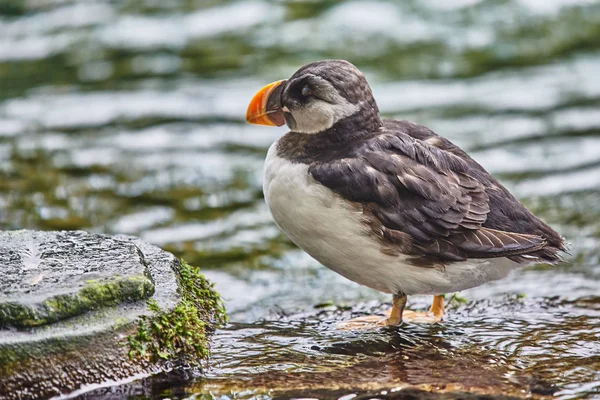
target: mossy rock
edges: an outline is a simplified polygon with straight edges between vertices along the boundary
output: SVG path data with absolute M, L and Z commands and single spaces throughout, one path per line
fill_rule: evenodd
M 150 374 L 161 371 L 166 362 L 175 361 L 197 366 L 208 357 L 208 339 L 216 324 L 225 323 L 225 313 L 219 296 L 198 270 L 167 252 L 133 237 L 100 235 L 79 231 L 54 232 L 14 231 L 0 233 L 0 369 L 0 399 L 45 398 L 68 393 L 93 384 L 125 379 L 140 374 Z

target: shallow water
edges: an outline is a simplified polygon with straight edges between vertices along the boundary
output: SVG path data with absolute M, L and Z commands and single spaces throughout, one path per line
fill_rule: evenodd
M 205 380 L 181 372 L 91 393 L 86 396 L 213 397 L 341 397 L 345 395 L 392 397 L 437 387 L 455 394 L 462 391 L 571 398 L 600 396 L 600 245 L 600 2 L 585 0 L 492 0 L 369 2 L 348 1 L 246 2 L 128 0 L 120 2 L 104 1 L 32 0 L 0 3 L 0 228 L 77 229 L 137 235 L 201 266 L 226 299 L 232 324 L 215 335 L 214 358 Z M 297 249 L 276 229 L 263 203 L 260 186 L 262 161 L 268 147 L 285 130 L 248 126 L 243 120 L 248 99 L 262 84 L 287 77 L 303 63 L 324 58 L 347 58 L 365 71 L 384 116 L 418 120 L 463 147 L 572 244 L 568 262 L 555 268 L 531 267 L 504 280 L 460 293 L 469 303 L 455 305 L 444 324 L 365 333 L 338 332 L 335 323 L 354 314 L 383 311 L 387 297 L 347 281 L 324 268 Z M 415 296 L 408 305 L 424 310 L 428 298 Z

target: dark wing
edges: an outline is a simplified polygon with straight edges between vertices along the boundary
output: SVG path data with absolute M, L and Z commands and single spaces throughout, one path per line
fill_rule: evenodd
M 415 139 L 419 140 L 453 155 L 465 161 L 469 167 L 468 174 L 484 186 L 489 198 L 490 211 L 487 219 L 483 226 L 492 229 L 510 232 L 532 234 L 544 238 L 548 245 L 538 251 L 527 254 L 543 262 L 555 263 L 563 261 L 559 253 L 568 251 L 563 237 L 548 225 L 534 215 L 522 204 L 500 183 L 481 166 L 460 148 L 445 138 L 438 135 L 427 127 L 405 120 L 385 119 L 384 124 L 385 129 L 390 132 L 402 132 Z M 519 262 L 518 257 L 513 258 Z
M 379 135 L 369 140 L 352 157 L 323 163 L 317 162 L 310 165 L 309 172 L 318 181 L 349 200 L 360 203 L 372 229 L 386 242 L 391 245 L 396 244 L 403 252 L 449 260 L 464 260 L 468 258 L 484 258 L 521 255 L 541 249 L 547 244 L 542 237 L 487 228 L 483 226 L 490 211 L 489 197 L 483 184 L 469 174 L 470 164 L 460 157 L 400 132 Z

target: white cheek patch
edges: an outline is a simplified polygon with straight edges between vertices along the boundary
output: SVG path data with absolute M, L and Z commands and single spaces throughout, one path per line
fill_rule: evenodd
M 357 113 L 360 109 L 360 104 L 356 105 L 348 102 L 345 98 L 336 93 L 336 94 L 330 103 L 320 99 L 314 99 L 299 109 L 294 111 L 292 114 L 296 123 L 294 130 L 296 132 L 308 134 L 314 134 L 325 130 L 331 127 L 340 120 Z

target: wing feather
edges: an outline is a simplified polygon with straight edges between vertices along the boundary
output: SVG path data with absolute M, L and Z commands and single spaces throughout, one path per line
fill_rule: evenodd
M 355 157 L 310 164 L 309 173 L 318 181 L 349 200 L 362 203 L 364 209 L 368 209 L 369 223 L 387 244 L 400 246 L 404 252 L 455 261 L 471 258 L 486 258 L 522 255 L 542 248 L 547 244 L 542 237 L 492 229 L 484 227 L 490 210 L 490 201 L 484 185 L 474 176 L 470 175 L 468 163 L 456 155 L 408 136 L 396 133 L 378 136 L 370 140 Z

